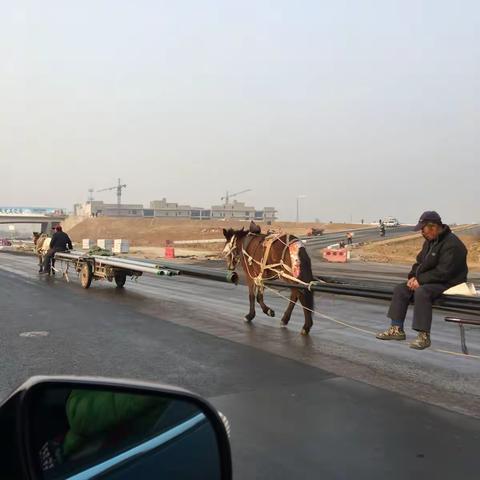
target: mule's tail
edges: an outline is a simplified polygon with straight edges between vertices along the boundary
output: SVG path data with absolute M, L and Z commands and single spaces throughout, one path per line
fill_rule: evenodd
M 306 283 L 309 283 L 315 281 L 312 270 L 311 260 L 304 246 L 299 249 L 300 270 L 300 274 L 299 279 Z M 305 307 L 313 311 L 314 309 L 314 293 L 310 290 L 303 290 L 305 302 Z

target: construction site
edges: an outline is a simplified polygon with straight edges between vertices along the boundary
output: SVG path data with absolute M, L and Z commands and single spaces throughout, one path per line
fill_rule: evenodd
M 273 207 L 264 207 L 258 210 L 253 206 L 249 206 L 242 202 L 237 201 L 236 197 L 252 190 L 246 189 L 234 193 L 227 191 L 220 199 L 223 203 L 206 208 L 170 202 L 165 198 L 150 201 L 148 208 L 141 204 L 128 204 L 122 203 L 122 192 L 127 186 L 118 179 L 117 185 L 96 191 L 97 193 L 115 191 L 117 202 L 113 204 L 94 199 L 95 189 L 88 189 L 89 195 L 87 202 L 74 205 L 74 215 L 80 217 L 118 217 L 184 219 L 199 220 L 253 220 L 263 222 L 274 222 L 277 218 L 277 210 Z

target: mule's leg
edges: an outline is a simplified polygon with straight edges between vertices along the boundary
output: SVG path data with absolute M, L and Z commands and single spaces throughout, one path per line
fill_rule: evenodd
M 260 305 L 262 309 L 263 312 L 267 315 L 271 317 L 275 317 L 275 312 L 269 307 L 264 303 L 264 296 L 263 292 L 260 288 L 257 293 L 257 301 Z
M 313 292 L 306 290 L 299 293 L 299 298 L 303 308 L 304 312 L 305 322 L 304 320 L 304 325 L 301 331 L 301 335 L 308 335 L 310 330 L 313 325 L 312 315 L 313 305 Z
M 248 323 L 252 321 L 255 316 L 255 288 L 253 285 L 249 285 L 249 300 L 250 308 L 249 312 L 245 317 L 245 321 Z
M 281 320 L 282 325 L 287 325 L 290 320 L 292 312 L 294 308 L 298 298 L 298 292 L 296 289 L 292 289 L 291 292 L 290 300 L 286 310 L 285 311 Z

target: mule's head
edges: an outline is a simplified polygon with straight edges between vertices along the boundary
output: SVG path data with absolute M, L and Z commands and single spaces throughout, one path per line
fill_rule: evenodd
M 225 246 L 223 250 L 223 255 L 226 259 L 227 264 L 227 268 L 233 272 L 238 264 L 242 251 L 242 240 L 248 233 L 243 228 L 240 230 L 234 230 L 231 228 L 229 229 L 223 229 L 223 233 L 225 237 L 226 241 Z

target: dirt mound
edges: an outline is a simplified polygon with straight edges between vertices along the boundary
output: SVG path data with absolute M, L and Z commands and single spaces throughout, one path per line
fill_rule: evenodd
M 387 240 L 366 245 L 360 248 L 355 251 L 355 256 L 361 260 L 367 262 L 391 263 L 404 264 L 413 264 L 418 253 L 421 249 L 424 241 L 422 237 L 416 235 L 413 237 Z M 458 232 L 458 236 L 464 243 L 469 251 L 468 256 L 468 264 L 470 268 L 480 268 L 480 240 L 478 236 L 470 235 L 467 232 L 463 233 Z
M 233 228 L 238 229 L 243 227 L 248 228 L 249 222 L 231 221 L 198 221 L 186 219 L 140 218 L 126 218 L 99 217 L 85 219 L 79 223 L 73 223 L 72 228 L 66 229 L 74 242 L 79 242 L 84 238 L 99 239 L 103 238 L 110 239 L 121 238 L 129 240 L 132 246 L 164 246 L 167 240 L 190 240 L 219 239 L 223 238 L 223 228 Z M 283 222 L 276 222 L 271 226 L 258 222 L 264 232 L 269 229 L 300 235 L 304 235 L 311 228 L 325 228 L 325 232 L 358 228 L 362 225 L 305 223 Z
M 476 239 L 470 244 L 469 249 L 469 263 L 470 261 L 473 265 L 477 265 L 480 266 L 480 242 Z

